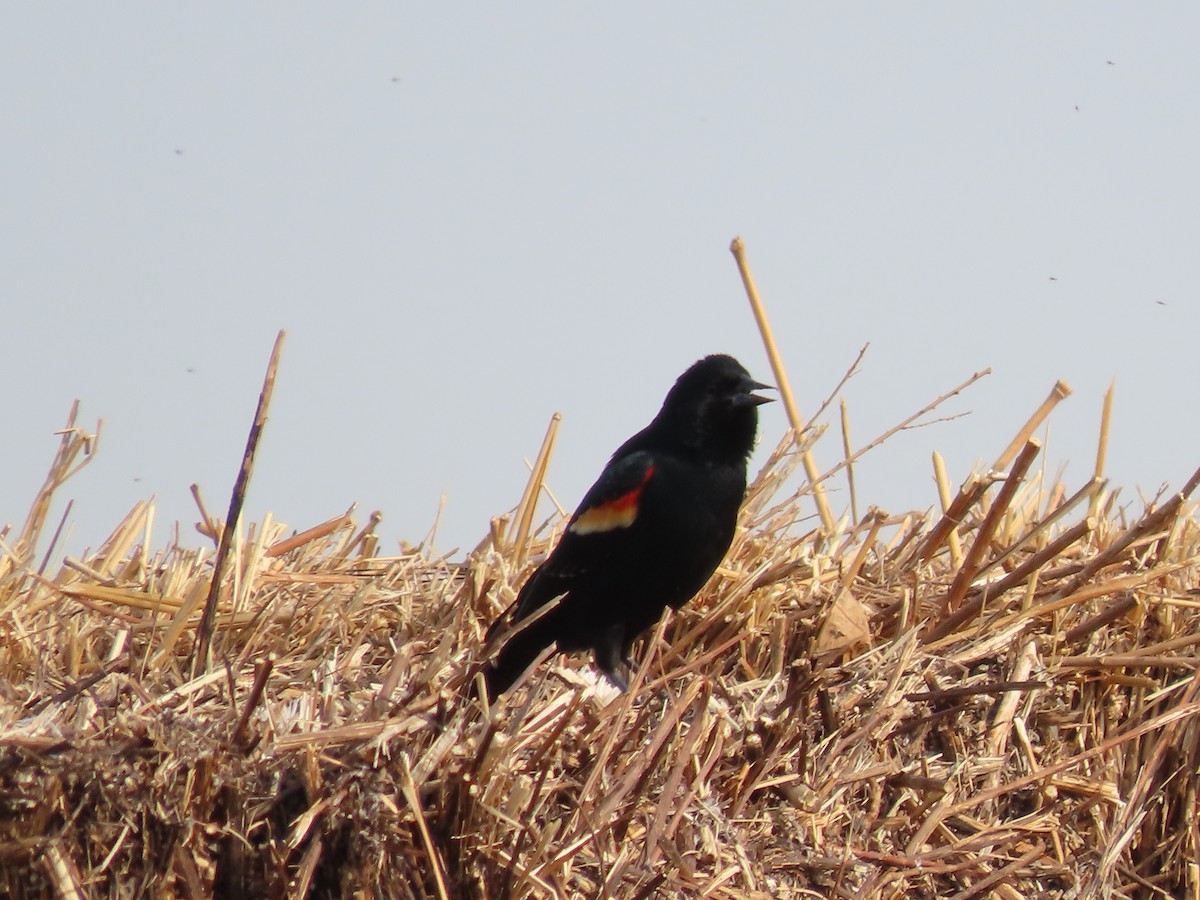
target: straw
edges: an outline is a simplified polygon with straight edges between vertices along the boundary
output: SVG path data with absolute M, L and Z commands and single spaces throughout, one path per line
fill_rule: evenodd
M 163 547 L 153 547 L 154 502 L 138 501 L 101 546 L 55 566 L 46 509 L 87 456 L 88 436 L 73 424 L 57 441 L 45 491 L 31 491 L 30 529 L 0 526 L 0 851 L 0 896 L 122 898 L 152 892 L 181 896 L 376 897 L 922 897 L 1195 896 L 1200 888 L 1194 822 L 1200 788 L 1200 527 L 1192 500 L 1200 472 L 1155 501 L 1117 505 L 1096 473 L 1075 484 L 1051 477 L 1031 433 L 1017 445 L 1006 474 L 973 473 L 956 492 L 935 456 L 936 493 L 920 473 L 889 472 L 894 481 L 912 477 L 938 512 L 855 510 L 828 529 L 806 520 L 807 486 L 794 490 L 789 480 L 820 428 L 777 445 L 756 477 L 733 548 L 692 602 L 660 619 L 635 646 L 631 690 L 618 694 L 583 654 L 550 653 L 490 709 L 468 695 L 488 651 L 482 635 L 524 575 L 509 548 L 529 557 L 546 551 L 564 523 L 561 510 L 534 527 L 553 432 L 548 430 L 519 509 L 496 516 L 512 525 L 508 541 L 481 520 L 480 551 L 452 561 L 413 544 L 381 556 L 377 512 L 358 523 L 353 504 L 296 529 L 274 522 L 213 521 L 194 490 L 207 537 L 176 527 Z M 925 419 L 919 413 L 854 450 L 844 424 L 838 463 L 809 484 L 853 467 L 861 495 L 871 460 L 863 450 Z M 193 651 L 216 571 L 227 571 L 212 611 L 214 667 L 193 677 Z
M 775 342 L 772 330 L 746 259 L 744 243 L 741 237 L 734 237 L 729 248 L 736 261 L 776 382 L 788 419 L 798 440 L 804 429 L 804 424 L 795 401 L 788 378 Z M 811 454 L 806 452 L 803 457 L 803 463 L 809 482 L 814 485 L 813 494 L 823 526 L 827 532 L 833 532 L 835 523 L 822 489 L 818 483 L 819 470 Z
M 233 534 L 239 520 L 260 436 L 266 423 L 266 416 L 272 394 L 285 333 L 282 329 L 278 334 L 273 348 L 240 468 L 234 484 L 228 513 L 221 534 L 207 598 L 197 631 L 196 647 L 192 662 L 192 677 L 198 677 L 211 667 L 210 653 L 217 606 L 226 559 L 232 546 Z

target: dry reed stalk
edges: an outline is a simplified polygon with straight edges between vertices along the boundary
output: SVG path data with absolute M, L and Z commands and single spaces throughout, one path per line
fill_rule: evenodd
M 1128 594 L 1123 597 L 1119 597 L 1101 612 L 1081 622 L 1062 634 L 1062 643 L 1068 645 L 1077 644 L 1098 631 L 1116 622 L 1128 614 L 1136 606 L 1137 602 L 1132 594 Z
M 525 561 L 532 520 L 538 499 L 541 494 L 561 419 L 561 414 L 556 412 L 552 416 L 516 512 L 517 530 L 510 547 L 516 568 L 520 570 Z
M 1017 456 L 996 498 L 977 531 L 976 536 L 943 601 L 943 616 L 954 613 L 966 592 L 980 570 L 984 554 L 988 551 L 1001 517 L 1008 512 L 1010 503 L 1034 459 L 1040 451 L 1041 443 L 1031 437 Z
M 329 520 L 286 539 L 274 543 L 264 551 L 264 555 L 271 558 L 275 558 L 286 554 L 298 548 L 331 534 L 352 522 L 349 513 Z
M 999 887 L 1001 883 L 1039 858 L 1045 853 L 1046 845 L 1038 841 L 1031 850 L 999 869 L 995 870 L 975 883 L 969 888 L 952 895 L 951 900 L 969 900 L 974 897 L 978 897 Z
M 72 508 L 75 500 L 69 500 L 65 506 L 62 515 L 43 556 L 42 561 L 35 573 L 39 576 L 44 575 L 47 567 L 53 555 L 63 531 L 69 519 Z
M 32 548 L 36 543 L 49 511 L 51 500 L 55 491 L 95 458 L 95 453 L 98 448 L 103 422 L 98 420 L 95 433 L 88 434 L 76 425 L 80 402 L 74 401 L 66 425 L 57 432 L 61 439 L 58 451 L 52 463 L 46 479 L 36 495 L 17 543 Z
M 800 414 L 767 317 L 746 258 L 744 241 L 738 236 L 731 241 L 730 250 L 734 257 L 768 356 L 778 389 L 792 428 L 797 437 L 804 432 L 804 424 Z M 831 534 L 835 529 L 835 523 L 822 489 L 819 484 L 819 470 L 811 453 L 807 452 L 803 456 L 803 463 L 808 480 L 813 487 L 813 494 L 824 529 Z
M 932 451 L 932 458 L 937 492 L 943 515 L 947 513 L 952 502 L 950 485 L 942 455 L 936 451 Z M 961 568 L 963 557 L 961 542 L 958 533 L 951 520 L 951 526 L 947 534 L 952 568 L 957 569 Z
M 974 596 L 953 613 L 941 619 L 929 632 L 927 640 L 931 647 L 935 646 L 944 638 L 957 632 L 965 623 L 978 616 L 988 602 L 1001 598 L 1010 590 L 1028 583 L 1047 562 L 1058 557 L 1089 534 L 1095 526 L 1094 520 L 1088 519 L 1070 528 L 1040 551 L 1032 555 L 1008 574 L 994 583 L 981 585 Z
M 195 678 L 211 667 L 211 648 L 217 607 L 224 571 L 225 561 L 232 545 L 233 532 L 238 523 L 260 436 L 264 428 L 286 332 L 281 330 L 278 334 L 272 351 L 239 471 L 234 484 L 229 509 L 219 541 L 211 584 L 197 631 L 195 652 L 192 662 L 192 673 Z
M 857 498 L 854 476 L 847 406 L 843 397 L 840 403 L 840 417 L 846 475 L 850 501 L 851 520 L 855 522 L 859 522 Z
M 217 542 L 220 525 L 214 520 L 209 512 L 201 494 L 199 484 L 193 483 L 190 488 L 202 520 L 196 526 L 198 532 Z
M 74 862 L 65 851 L 61 840 L 52 840 L 46 848 L 43 864 L 52 883 L 57 897 L 61 900 L 85 900 L 86 896 L 78 869 Z
M 1008 466 L 1027 443 L 1033 434 L 1042 424 L 1060 401 L 1070 396 L 1072 390 L 1064 381 L 1058 380 L 1045 400 L 1031 416 L 992 466 L 992 470 L 1002 470 Z
M 1131 576 L 1113 577 L 1103 583 L 1077 588 L 1073 592 L 1064 594 L 1058 590 L 1044 601 L 1024 606 L 1020 609 L 973 627 L 969 633 L 973 636 L 984 631 L 1002 631 L 1029 621 L 1048 617 L 1055 613 L 1081 607 L 1089 601 L 1108 596 L 1116 592 L 1141 589 L 1186 567 L 1181 565 L 1174 567 L 1168 566 Z M 939 646 L 935 642 L 931 647 Z
M 1072 768 L 1125 744 L 1177 722 L 1200 715 L 1200 703 L 1190 702 L 1160 715 L 1138 726 L 1107 740 L 1096 746 L 992 789 L 981 792 L 968 799 L 950 805 L 944 809 L 930 827 L 934 827 L 946 819 L 972 809 L 982 804 Z M 917 833 L 918 837 L 926 834 L 931 829 L 924 826 Z
M 444 873 L 444 864 L 432 837 L 426 819 L 423 805 L 418 795 L 415 783 L 405 755 L 401 753 L 399 757 L 401 788 L 410 810 L 416 821 L 419 834 L 432 870 L 439 899 L 446 900 L 450 898 Z
M 1137 665 L 1139 659 L 1155 659 L 1164 658 L 1169 660 L 1175 658 L 1160 656 L 1171 651 L 1200 644 L 1200 634 L 1187 634 L 1180 637 L 1137 648 L 1137 652 L 1132 652 L 1116 655 L 1066 656 L 1053 658 L 1055 665 L 1081 667 L 1115 665 Z
M 1105 467 L 1111 418 L 1112 406 L 1115 389 L 1115 378 L 1105 393 L 1102 408 L 1101 421 L 1094 472 L 1094 480 L 1098 481 L 1102 479 Z M 1092 496 L 1089 508 L 1089 517 L 1095 517 L 1099 502 L 1099 493 Z
M 259 704 L 274 665 L 274 659 L 269 658 L 256 667 L 255 680 L 237 721 L 231 733 L 230 743 L 236 746 L 243 745 L 250 718 Z
M 964 522 L 967 511 L 975 505 L 995 479 L 972 474 L 960 489 L 959 493 L 934 527 L 926 535 L 912 555 L 919 562 L 928 561 L 940 548 L 952 532 Z
M 1055 660 L 1057 664 L 1065 668 L 1088 668 L 1103 669 L 1111 667 L 1116 668 L 1196 668 L 1200 663 L 1200 656 L 1150 655 L 1140 651 L 1136 653 L 1122 654 L 1112 654 L 1104 656 L 1078 656 L 1062 657 Z
M 1168 521 L 1173 520 L 1178 513 L 1185 495 L 1180 494 L 1173 497 L 1159 510 L 1148 513 L 1142 520 L 1102 551 L 1098 553 L 1085 563 L 1074 577 L 1056 593 L 1055 599 L 1077 592 L 1092 579 L 1095 574 L 1115 562 L 1137 542 L 1150 536 L 1159 534 Z
M 981 569 L 980 575 L 996 567 L 1007 564 L 1017 553 L 1031 544 L 1043 544 L 1043 549 L 1053 527 L 1060 522 L 1084 500 L 1092 498 L 1100 492 L 1108 482 L 1093 480 L 1068 498 L 1063 500 L 1064 492 L 1056 490 L 1041 519 L 1036 521 L 1036 525 L 1028 528 L 1028 523 L 1035 521 L 1035 515 L 1026 517 L 1025 527 L 1018 529 L 1019 535 L 1009 536 L 1007 549 Z
M 987 753 L 994 757 L 1001 757 L 1006 752 L 1013 729 L 1018 704 L 1025 698 L 1021 690 L 1034 686 L 1028 682 L 1038 657 L 1036 642 L 1032 639 L 1028 639 L 1022 644 L 1010 675 L 1013 683 L 1023 686 L 1004 693 L 995 711 L 987 737 Z M 994 787 L 1000 782 L 998 772 L 986 783 L 988 787 Z M 1042 683 L 1036 681 L 1036 687 L 1044 687 Z

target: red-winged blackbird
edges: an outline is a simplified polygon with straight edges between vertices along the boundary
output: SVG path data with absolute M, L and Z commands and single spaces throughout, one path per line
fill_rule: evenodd
M 559 605 L 511 637 L 484 671 L 491 699 L 505 692 L 546 647 L 555 642 L 561 652 L 591 649 L 596 663 L 614 684 L 625 690 L 630 648 L 636 638 L 659 619 L 665 607 L 680 608 L 697 593 L 724 557 L 734 536 L 737 515 L 746 489 L 747 459 L 755 444 L 758 405 L 771 401 L 752 392 L 762 388 L 733 357 L 713 354 L 695 363 L 677 379 L 652 423 L 619 447 L 572 517 L 558 545 L 522 588 L 510 612 L 491 626 L 489 640 L 508 622 L 518 623 L 561 596 Z

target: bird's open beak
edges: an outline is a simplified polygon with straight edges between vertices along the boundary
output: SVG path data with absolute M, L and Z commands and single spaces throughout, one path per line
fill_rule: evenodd
M 744 392 L 739 399 L 744 403 L 749 405 L 756 406 L 774 401 L 775 398 L 760 396 L 751 392 L 758 390 L 777 390 L 774 386 L 748 380 L 743 386 Z

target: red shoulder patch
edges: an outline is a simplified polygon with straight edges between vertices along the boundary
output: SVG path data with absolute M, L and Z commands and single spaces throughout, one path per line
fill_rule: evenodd
M 653 474 L 654 468 L 650 465 L 639 484 L 631 490 L 613 499 L 589 508 L 578 515 L 567 530 L 577 536 L 629 527 L 637 518 L 640 498 L 646 485 Z

